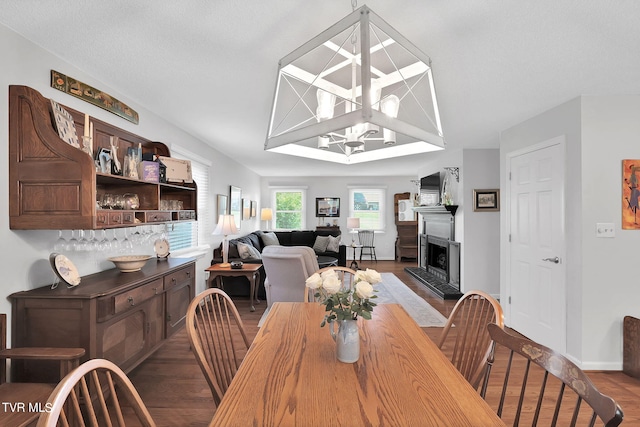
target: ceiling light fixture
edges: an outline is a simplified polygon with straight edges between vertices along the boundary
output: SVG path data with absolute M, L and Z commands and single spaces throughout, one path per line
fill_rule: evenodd
M 433 78 L 430 58 L 422 52 L 366 6 L 356 9 L 356 1 L 352 0 L 353 12 L 285 57 L 280 61 L 265 150 L 345 164 L 350 164 L 440 150 L 445 148 Z

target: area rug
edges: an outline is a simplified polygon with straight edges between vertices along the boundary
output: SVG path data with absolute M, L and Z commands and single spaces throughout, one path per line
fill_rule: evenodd
M 381 273 L 382 281 L 373 287 L 377 290 L 375 302 L 378 304 L 400 304 L 415 321 L 421 327 L 443 327 L 448 319 L 444 316 L 421 297 L 414 292 L 392 273 Z M 262 325 L 269 311 L 266 310 L 259 322 L 258 327 Z M 373 313 L 375 316 L 375 307 Z

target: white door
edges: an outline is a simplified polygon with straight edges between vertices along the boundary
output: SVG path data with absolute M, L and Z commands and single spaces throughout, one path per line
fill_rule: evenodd
M 507 157 L 509 168 L 509 210 L 508 214 L 510 235 L 507 291 L 510 302 L 509 326 L 531 339 L 560 352 L 566 352 L 566 298 L 565 269 L 563 261 L 565 245 L 564 225 L 564 137 L 559 137 Z

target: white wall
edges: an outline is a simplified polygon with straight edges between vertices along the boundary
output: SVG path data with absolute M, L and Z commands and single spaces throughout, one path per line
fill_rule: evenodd
M 622 178 L 621 163 L 623 159 L 640 159 L 640 148 L 636 142 L 640 131 L 640 96 L 586 96 L 572 100 L 503 132 L 501 136 L 501 183 L 505 184 L 506 154 L 564 134 L 566 142 L 565 185 L 565 204 L 567 308 L 567 353 L 585 369 L 601 369 L 620 370 L 622 366 L 622 320 L 625 315 L 640 316 L 640 307 L 637 303 L 640 293 L 633 267 L 639 231 L 621 229 L 621 210 L 627 204 L 622 199 Z M 611 222 L 615 224 L 616 237 L 612 239 L 595 238 L 596 222 Z M 502 229 L 502 260 L 508 248 L 507 230 Z M 506 264 L 502 262 L 501 275 L 505 284 Z M 502 286 L 503 299 L 507 296 Z
M 500 216 L 499 212 L 473 212 L 473 189 L 492 189 L 499 188 L 499 149 L 473 149 L 463 151 L 463 183 L 461 192 L 462 207 L 460 216 L 455 219 L 463 221 L 464 237 L 464 245 L 461 245 L 463 262 L 462 267 L 462 291 L 466 292 L 473 289 L 483 290 L 497 298 L 500 298 Z
M 351 239 L 347 225 L 349 194 L 349 186 L 357 185 L 370 186 L 378 186 L 386 189 L 385 232 L 375 234 L 376 257 L 380 260 L 395 260 L 395 241 L 397 234 L 393 209 L 394 193 L 415 192 L 416 187 L 411 181 L 416 176 L 392 177 L 372 177 L 299 177 L 293 178 L 266 177 L 262 178 L 261 191 L 262 206 L 270 207 L 270 186 L 302 186 L 307 188 L 307 204 L 306 229 L 313 230 L 319 223 L 315 215 L 315 198 L 320 197 L 339 197 L 341 202 L 341 215 L 337 220 L 342 232 L 342 242 L 350 245 Z M 347 258 L 352 259 L 353 250 L 347 250 Z M 362 259 L 369 259 L 369 256 Z M 333 223 L 333 218 L 329 222 Z
M 0 139 L 1 181 L 8 183 L 8 85 L 27 85 L 39 91 L 44 96 L 121 128 L 154 141 L 161 141 L 171 146 L 175 144 L 212 162 L 209 186 L 211 206 L 216 207 L 216 193 L 228 194 L 230 184 L 242 187 L 244 197 L 260 201 L 260 180 L 256 174 L 181 130 L 178 125 L 170 123 L 155 115 L 103 82 L 97 81 L 82 71 L 34 45 L 6 27 L 0 25 Z M 47 258 L 57 237 L 57 231 L 21 231 L 9 229 L 8 212 L 8 185 L 0 185 L 0 199 L 5 210 L 0 217 L 0 238 L 3 256 L 0 260 L 0 268 L 3 274 L 0 294 L 4 296 L 0 301 L 0 312 L 11 314 L 11 303 L 7 297 L 12 293 L 47 285 L 53 282 L 54 276 Z M 108 112 L 50 87 L 50 72 L 52 68 L 107 92 L 135 109 L 140 114 L 140 125 L 135 125 Z M 94 260 L 90 257 L 73 254 L 69 257 L 77 265 L 81 276 L 114 267 L 105 259 Z M 199 259 L 196 267 L 198 275 L 197 280 L 198 290 L 204 289 L 204 269 L 210 264 L 211 254 Z M 249 232 L 258 227 L 258 217 L 249 221 L 243 221 L 242 230 Z M 211 236 L 210 240 L 201 243 L 219 246 L 221 239 Z
M 583 363 L 587 369 L 622 369 L 622 321 L 625 314 L 640 317 L 640 287 L 636 268 L 640 230 L 622 230 L 622 209 L 627 209 L 627 203 L 622 196 L 622 159 L 640 159 L 640 95 L 623 96 L 582 96 L 582 175 L 582 222 L 580 226 L 582 253 L 582 332 L 585 338 L 582 345 Z M 596 238 L 595 231 L 597 222 L 610 222 L 615 224 L 615 238 Z

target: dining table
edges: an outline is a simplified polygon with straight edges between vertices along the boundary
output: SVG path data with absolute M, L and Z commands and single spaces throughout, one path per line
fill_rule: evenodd
M 325 306 L 318 303 L 278 302 L 273 304 L 267 317 L 251 345 L 213 417 L 210 426 L 436 426 L 506 426 L 503 422 L 403 308 L 397 304 L 380 304 L 375 307 L 370 320 L 358 319 L 361 343 L 359 359 L 354 363 L 341 363 L 336 356 L 336 346 L 327 326 L 320 326 L 325 314 Z

